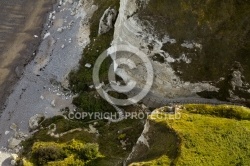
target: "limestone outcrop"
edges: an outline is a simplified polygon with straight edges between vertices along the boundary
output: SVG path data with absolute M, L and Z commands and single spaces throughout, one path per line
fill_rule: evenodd
M 37 129 L 37 127 L 38 127 L 40 122 L 44 119 L 44 115 L 39 114 L 35 114 L 37 115 L 32 116 L 29 121 L 29 126 L 31 130 Z
M 117 11 L 116 10 L 109 7 L 110 8 L 106 9 L 103 15 L 100 20 L 99 27 L 99 29 L 98 34 L 100 35 L 106 33 L 113 28 L 113 24 L 116 19 L 117 13 Z

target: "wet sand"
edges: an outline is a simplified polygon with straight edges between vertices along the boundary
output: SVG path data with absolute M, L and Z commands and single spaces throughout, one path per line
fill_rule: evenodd
M 21 76 L 24 68 L 34 57 L 34 53 L 38 47 L 40 42 L 40 37 L 43 29 L 43 25 L 46 19 L 47 14 L 52 8 L 56 0 L 1 0 L 0 3 L 0 68 L 0 112 L 4 108 L 4 104 L 8 95 L 12 92 L 14 86 L 17 81 Z M 35 34 L 39 37 L 34 37 Z

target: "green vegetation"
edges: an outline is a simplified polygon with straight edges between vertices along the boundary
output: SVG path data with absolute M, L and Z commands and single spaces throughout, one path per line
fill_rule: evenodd
M 196 105 L 185 105 L 183 109 L 180 111 L 181 115 L 181 119 L 177 120 L 171 120 L 164 118 L 167 116 L 163 113 L 155 114 L 150 117 L 151 121 L 156 121 L 159 125 L 163 125 L 167 128 L 175 132 L 180 140 L 180 144 L 176 143 L 178 154 L 175 159 L 171 159 L 166 153 L 161 156 L 149 161 L 130 164 L 133 165 L 177 165 L 193 166 L 214 165 L 219 166 L 230 165 L 234 166 L 236 165 L 247 166 L 250 162 L 250 124 L 249 117 L 250 109 L 234 106 L 220 105 L 222 106 Z M 169 164 L 161 164 L 163 163 L 171 163 Z M 166 142 L 170 140 L 165 139 Z
M 71 141 L 66 143 L 58 144 L 60 143 L 50 142 L 37 142 L 32 146 L 31 157 L 25 160 L 24 165 L 25 166 L 26 166 L 26 161 L 28 166 L 29 165 L 33 163 L 38 166 L 48 165 L 49 166 L 57 166 L 65 165 L 65 166 L 69 165 L 80 166 L 87 165 L 97 159 L 104 157 L 100 154 L 98 144 L 87 143 L 85 144 L 79 141 L 73 140 Z
M 210 81 L 216 84 L 221 77 L 228 78 L 232 74 L 231 70 L 234 66 L 236 61 L 241 65 L 243 74 L 245 77 L 245 81 L 250 82 L 250 57 L 249 59 L 250 51 L 250 2 L 242 0 L 229 0 L 225 1 L 217 0 L 150 0 L 148 5 L 144 8 L 138 11 L 140 19 L 145 22 L 145 26 L 149 24 L 154 26 L 154 31 L 151 33 L 156 33 L 160 36 L 168 34 L 172 38 L 176 39 L 177 43 L 173 44 L 167 43 L 161 49 L 169 53 L 172 57 L 179 58 L 183 53 L 192 61 L 189 65 L 182 61 L 177 61 L 171 64 L 176 72 L 183 80 L 193 82 Z M 188 49 L 180 45 L 186 41 L 199 43 L 202 45 L 202 49 L 198 48 Z M 218 94 L 210 94 L 210 97 L 219 97 L 222 99 L 226 99 L 229 95 L 222 91 Z M 228 89 L 228 79 L 224 81 L 217 85 L 220 88 Z M 249 93 L 247 95 L 240 90 L 235 93 L 244 98 L 250 98 Z
M 215 80 L 227 74 L 227 70 L 235 60 L 239 60 L 244 67 L 245 71 L 249 69 L 249 59 L 245 56 L 249 51 L 249 44 L 245 39 L 248 34 L 249 23 L 243 19 L 248 12 L 249 5 L 240 0 L 220 1 L 216 0 L 208 1 L 176 0 L 151 0 L 146 8 L 139 11 L 139 16 L 155 25 L 155 29 L 160 35 L 169 33 L 171 38 L 177 38 L 177 44 L 165 44 L 162 49 L 169 51 L 173 56 L 178 57 L 184 52 L 193 60 L 192 64 L 177 63 L 173 64 L 174 69 L 183 71 L 182 79 L 194 81 Z M 250 163 L 250 116 L 249 109 L 235 106 L 185 105 L 181 112 L 181 119 L 177 120 L 164 119 L 165 114 L 152 115 L 150 119 L 149 143 L 151 148 L 146 152 L 136 157 L 131 165 L 153 165 L 196 165 L 246 165 Z M 78 166 L 85 165 L 94 166 L 98 165 L 105 166 L 122 164 L 132 150 L 143 129 L 145 120 L 128 119 L 117 123 L 110 123 L 104 120 L 69 120 L 59 116 L 44 121 L 34 136 L 23 142 L 24 149 L 21 158 L 24 166 L 39 165 L 55 165 L 61 166 L 74 165 Z M 84 50 L 82 59 L 78 70 L 72 71 L 70 75 L 70 89 L 79 95 L 72 102 L 78 107 L 78 111 L 103 112 L 111 112 L 115 111 L 113 107 L 99 96 L 95 90 L 88 87 L 93 84 L 92 79 L 92 69 L 84 67 L 86 63 L 94 64 L 99 55 L 109 47 L 113 38 L 113 29 L 105 34 L 98 36 L 98 29 L 99 21 L 103 13 L 108 7 L 119 9 L 119 0 L 94 0 L 94 3 L 100 7 L 90 20 L 91 26 L 90 43 Z M 193 49 L 189 50 L 179 46 L 185 40 L 195 41 L 203 45 L 203 49 L 197 51 Z M 48 134 L 50 124 L 55 124 L 56 128 L 55 135 L 79 128 L 83 130 L 66 134 L 61 137 L 53 137 Z M 103 64 L 100 73 L 100 81 L 107 82 L 107 73 L 111 59 L 107 59 Z M 89 131 L 89 124 L 93 125 L 99 132 L 94 134 Z M 152 59 L 161 62 L 165 60 L 157 54 Z M 123 108 L 127 111 L 138 111 L 135 106 Z M 125 148 L 121 141 L 126 141 Z M 222 67 L 222 71 L 218 71 L 218 67 Z M 235 3 L 235 9 L 230 7 Z M 198 74 L 190 74 L 198 71 Z M 249 74 L 246 79 L 250 78 Z
M 190 104 L 191 105 L 186 105 L 185 108 L 187 111 L 193 114 L 212 115 L 216 116 L 217 117 L 222 117 L 231 119 L 246 120 L 250 120 L 250 112 L 249 108 L 238 106 L 219 105 L 219 106 L 204 105 Z
M 109 0 L 105 1 L 101 0 L 94 0 L 94 4 L 98 6 L 98 10 L 94 14 L 90 20 L 90 42 L 83 52 L 83 57 L 80 62 L 79 69 L 72 71 L 69 77 L 70 85 L 72 91 L 80 95 L 74 99 L 73 103 L 81 110 L 85 111 L 104 112 L 111 112 L 115 109 L 111 106 L 97 94 L 97 92 L 88 86 L 93 85 L 92 76 L 92 68 L 86 68 L 85 65 L 87 63 L 94 65 L 96 60 L 100 54 L 104 51 L 109 48 L 113 38 L 114 29 L 113 29 L 106 33 L 98 36 L 99 22 L 105 10 L 110 7 L 116 9 L 118 12 L 119 8 L 119 0 Z M 107 82 L 108 75 L 107 74 L 111 63 L 111 59 L 107 58 L 102 65 L 99 73 L 100 81 Z
M 86 147 L 85 145 L 90 145 L 94 144 L 99 145 L 99 151 L 103 156 L 94 160 L 89 161 L 87 165 L 100 165 L 104 166 L 115 165 L 125 159 L 132 149 L 141 133 L 143 129 L 144 121 L 128 119 L 117 123 L 109 123 L 101 120 L 97 121 L 90 122 L 86 122 L 77 120 L 68 120 L 61 116 L 60 116 L 49 119 L 47 119 L 40 125 L 40 130 L 36 132 L 33 136 L 22 143 L 23 147 L 24 147 L 22 155 L 20 156 L 27 165 L 33 163 L 42 165 L 49 161 L 59 161 L 53 164 L 59 163 L 63 165 L 64 164 L 75 160 L 79 162 L 85 161 L 89 157 L 74 151 L 74 154 L 72 158 L 71 150 L 69 153 L 64 151 L 66 149 L 61 150 L 64 145 L 67 145 L 67 150 L 73 145 L 69 143 L 73 140 L 76 140 Z M 76 131 L 72 133 L 67 134 L 57 138 L 49 135 L 48 132 L 51 128 L 48 127 L 52 124 L 56 124 L 56 129 L 55 134 L 60 134 L 76 128 L 82 128 L 82 131 Z M 89 124 L 92 124 L 97 129 L 99 134 L 94 134 L 89 132 Z M 126 140 L 126 148 L 125 150 L 120 141 L 121 140 Z M 36 151 L 37 147 L 40 147 L 41 141 L 43 146 Z M 77 155 L 81 155 L 82 158 L 74 157 Z M 92 155 L 88 154 L 86 151 L 86 155 Z M 46 153 L 49 151 L 51 153 Z
M 32 165 L 32 163 L 48 163 L 48 165 L 84 165 L 100 165 L 104 166 L 115 165 L 122 162 L 128 155 L 131 151 L 143 129 L 144 121 L 131 120 L 131 119 L 116 123 L 110 123 L 105 120 L 84 119 L 82 120 L 68 120 L 61 116 L 57 116 L 50 119 L 46 119 L 41 125 L 39 130 L 30 138 L 22 143 L 24 148 L 23 153 L 21 157 L 26 165 Z M 95 61 L 102 52 L 109 48 L 113 38 L 114 30 L 111 30 L 105 34 L 98 36 L 98 30 L 99 22 L 105 10 L 109 7 L 119 10 L 119 0 L 109 0 L 105 1 L 99 0 L 94 0 L 94 4 L 98 5 L 98 9 L 94 14 L 90 20 L 90 28 L 91 32 L 90 37 L 90 42 L 83 52 L 83 57 L 79 65 L 79 69 L 72 71 L 69 76 L 70 88 L 73 92 L 79 95 L 72 101 L 77 107 L 78 112 L 84 111 L 87 112 L 115 112 L 114 108 L 106 101 L 101 98 L 94 89 L 88 87 L 93 84 L 92 79 L 92 68 L 86 68 L 84 64 L 89 63 L 93 66 Z M 85 152 L 83 148 L 77 150 L 69 149 L 70 143 L 73 139 L 81 143 L 81 147 L 86 147 L 89 145 L 99 145 L 99 150 L 103 156 L 95 159 L 96 154 L 92 155 L 91 153 Z M 100 81 L 107 82 L 107 73 L 112 59 L 108 59 L 101 65 L 100 76 Z M 60 137 L 53 137 L 47 133 L 51 128 L 51 124 L 56 125 L 56 130 L 53 134 L 61 134 L 77 128 L 83 130 L 66 134 Z M 91 124 L 98 130 L 98 134 L 90 133 L 89 124 Z M 123 108 L 129 111 L 137 111 L 137 107 L 130 107 Z M 39 148 L 38 152 L 34 152 L 34 148 L 41 144 L 46 148 Z M 67 116 L 69 109 L 65 109 L 61 111 Z M 121 140 L 126 141 L 126 146 L 122 145 Z M 124 96 L 117 94 L 112 94 L 120 97 L 124 97 Z M 48 155 L 45 155 L 44 152 L 50 151 Z M 36 158 L 34 158 L 34 154 L 36 154 Z M 91 156 L 95 157 L 93 160 Z
M 165 155 L 163 155 L 163 156 L 157 159 L 151 161 L 143 162 L 133 163 L 128 166 L 167 166 L 171 164 L 171 160 Z
M 55 134 L 58 134 L 63 133 L 76 128 L 81 128 L 88 127 L 88 124 L 83 123 L 82 121 L 68 120 L 66 119 L 62 116 L 57 116 L 50 119 L 46 119 L 40 126 L 40 127 L 39 131 L 35 133 L 32 137 L 24 141 L 22 144 L 24 148 L 23 151 L 23 156 L 28 156 L 32 155 L 30 153 L 32 149 L 32 146 L 37 142 L 52 142 L 63 143 L 71 141 L 73 139 L 80 140 L 84 142 L 93 143 L 94 143 L 96 139 L 94 135 L 87 132 L 88 131 L 75 132 L 68 134 L 64 135 L 64 136 L 59 138 L 51 137 L 47 132 L 51 129 L 48 127 L 52 124 L 56 124 L 56 129 Z
M 150 115 L 150 127 L 147 135 L 150 147 L 148 151 L 140 147 L 138 151 L 139 153 L 133 157 L 131 166 L 144 165 L 198 165 L 248 165 L 250 156 L 250 123 L 249 118 L 250 110 L 246 107 L 222 105 L 217 106 L 205 105 L 184 105 L 182 110 L 178 110 L 182 118 L 177 120 L 165 118 L 169 115 L 162 113 Z M 49 163 L 46 165 L 66 165 L 72 163 L 81 165 L 83 161 L 85 165 L 102 165 L 104 166 L 115 165 L 122 162 L 132 150 L 143 129 L 144 121 L 129 119 L 116 123 L 108 123 L 104 121 L 94 121 L 98 122 L 95 126 L 99 134 L 92 134 L 87 131 L 89 123 L 79 121 L 71 121 L 60 116 L 45 120 L 41 125 L 40 129 L 33 137 L 23 142 L 24 152 L 21 157 L 26 164 L 44 165 L 44 163 Z M 53 123 L 58 126 L 55 132 L 59 134 L 77 128 L 82 128 L 83 130 L 67 134 L 58 138 L 52 137 L 47 134 L 49 129 L 48 126 Z M 120 141 L 126 140 L 125 151 Z M 96 150 L 85 150 L 91 148 Z M 99 149 L 97 154 L 97 144 Z M 98 153 L 99 158 L 95 158 Z
M 146 145 L 138 144 L 135 147 L 135 152 L 137 153 L 134 153 L 132 159 L 129 160 L 127 164 L 135 162 L 143 162 L 143 165 L 151 165 L 155 164 L 162 165 L 170 165 L 166 163 L 169 163 L 177 157 L 178 153 L 178 146 L 180 142 L 175 132 L 174 132 L 163 124 L 161 124 L 151 120 L 147 121 L 149 127 L 146 136 L 149 147 L 149 149 Z

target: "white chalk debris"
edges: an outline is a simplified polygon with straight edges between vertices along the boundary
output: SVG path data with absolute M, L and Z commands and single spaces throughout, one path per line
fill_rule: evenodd
M 87 68 L 91 68 L 92 65 L 88 63 L 86 63 L 85 66 Z

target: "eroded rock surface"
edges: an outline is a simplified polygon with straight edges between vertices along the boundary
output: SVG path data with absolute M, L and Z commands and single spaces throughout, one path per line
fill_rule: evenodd
M 117 13 L 117 11 L 116 10 L 109 7 L 107 10 L 106 8 L 106 10 L 101 18 L 99 25 L 99 29 L 98 34 L 100 35 L 106 33 L 113 28 L 113 24 L 116 19 Z

